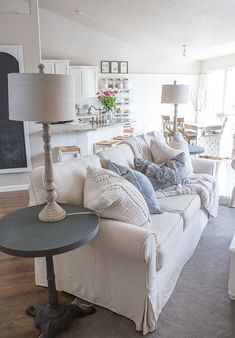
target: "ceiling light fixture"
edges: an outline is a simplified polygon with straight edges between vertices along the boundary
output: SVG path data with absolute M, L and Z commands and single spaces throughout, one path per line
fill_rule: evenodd
M 186 63 L 191 64 L 189 63 L 194 63 L 194 60 L 190 57 L 187 55 L 187 46 L 188 45 L 184 44 L 182 46 L 183 49 L 182 54 L 181 56 L 177 56 L 171 59 L 176 63 Z

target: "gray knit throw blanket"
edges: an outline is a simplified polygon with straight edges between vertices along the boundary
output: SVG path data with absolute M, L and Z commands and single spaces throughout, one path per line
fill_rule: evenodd
M 205 174 L 193 174 L 184 180 L 184 183 L 161 190 L 156 191 L 157 198 L 161 198 L 169 196 L 183 195 L 192 194 L 199 194 L 203 208 L 208 212 L 209 216 L 213 217 L 217 217 L 219 198 L 218 189 L 218 185 L 216 180 L 213 176 Z
M 169 196 L 183 195 L 192 194 L 199 194 L 203 208 L 208 212 L 209 216 L 213 217 L 217 217 L 219 197 L 218 190 L 218 185 L 216 180 L 213 176 L 205 174 L 193 174 L 184 180 L 183 184 L 178 184 L 180 185 L 170 187 L 163 190 L 156 191 L 157 198 L 161 198 Z M 149 145 L 145 137 L 141 136 L 137 136 L 122 142 L 128 144 L 131 148 L 135 156 L 141 156 L 149 161 L 153 161 Z

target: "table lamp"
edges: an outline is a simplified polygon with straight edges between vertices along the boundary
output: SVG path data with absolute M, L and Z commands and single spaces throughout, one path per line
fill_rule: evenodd
M 44 142 L 45 168 L 45 188 L 47 195 L 47 202 L 45 206 L 38 215 L 39 220 L 46 222 L 55 222 L 63 219 L 67 216 L 65 212 L 56 202 L 56 186 L 54 182 L 53 163 L 52 158 L 50 124 L 52 122 L 67 121 L 75 118 L 74 85 L 72 77 L 68 75 L 54 74 L 45 74 L 43 71 L 44 65 L 38 65 L 39 73 L 16 73 L 8 74 L 8 87 L 9 109 L 9 119 L 19 121 L 32 121 L 42 123 L 43 131 L 42 137 Z
M 173 135 L 176 136 L 177 132 L 177 122 L 178 104 L 183 104 L 188 103 L 189 90 L 189 86 L 187 85 L 177 85 L 175 80 L 173 85 L 162 85 L 162 90 L 161 103 L 175 104 L 174 105 L 174 120 L 173 131 Z

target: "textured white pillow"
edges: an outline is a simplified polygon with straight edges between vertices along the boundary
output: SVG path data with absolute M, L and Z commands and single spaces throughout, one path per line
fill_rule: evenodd
M 185 173 L 185 177 L 189 176 L 193 171 L 187 143 L 186 142 L 182 142 L 182 140 L 173 142 L 168 145 L 164 142 L 163 142 L 156 140 L 151 140 L 150 145 L 150 147 L 154 163 L 157 164 L 161 164 L 173 158 L 183 152 L 185 153 L 185 166 L 186 168 Z
M 167 143 L 157 140 L 153 140 L 153 138 L 150 142 L 150 147 L 154 163 L 156 164 L 160 164 L 165 162 L 170 159 L 175 157 L 182 152 L 182 151 L 174 149 L 166 144 Z
M 84 192 L 84 206 L 96 212 L 101 217 L 112 219 L 135 225 L 148 228 L 151 226 L 151 220 L 148 207 L 143 197 L 137 189 L 136 187 L 120 176 L 113 172 L 105 169 L 93 167 L 88 167 L 85 181 Z

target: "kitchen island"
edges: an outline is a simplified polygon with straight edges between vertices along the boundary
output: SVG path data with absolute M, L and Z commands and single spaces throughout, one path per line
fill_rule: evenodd
M 53 148 L 61 146 L 71 146 L 76 145 L 80 147 L 82 156 L 88 155 L 93 153 L 94 144 L 102 140 L 110 140 L 116 136 L 123 135 L 123 127 L 124 123 L 114 123 L 107 126 L 99 127 L 95 125 L 78 123 L 79 122 L 71 122 L 69 123 L 59 124 L 55 124 L 51 125 L 52 141 L 52 146 Z

